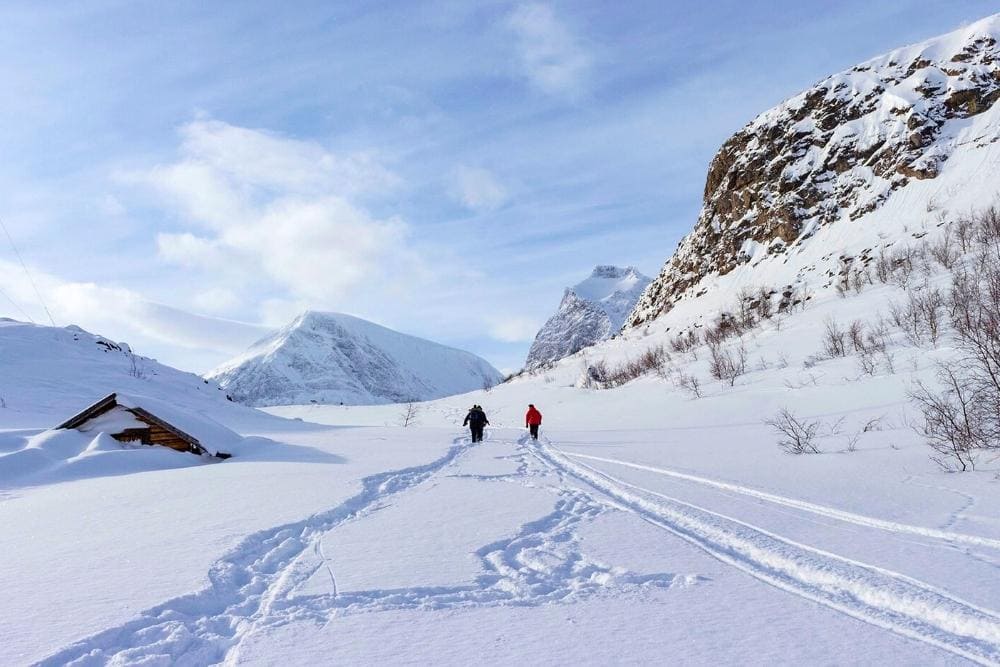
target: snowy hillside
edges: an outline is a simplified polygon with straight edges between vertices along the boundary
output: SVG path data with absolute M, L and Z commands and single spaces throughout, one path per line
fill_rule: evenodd
M 277 333 L 256 343 L 243 355 L 211 371 L 206 377 L 218 382 L 235 400 L 255 406 L 316 402 L 320 403 L 369 404 L 423 400 L 469 391 L 500 380 L 499 372 L 482 359 L 473 354 L 400 333 L 351 316 L 336 313 L 306 312 Z
M 0 319 L 0 489 L 7 490 L 30 485 L 206 465 L 217 460 L 159 447 L 122 444 L 108 435 L 129 426 L 129 414 L 105 415 L 78 430 L 52 430 L 58 425 L 108 394 L 118 393 L 119 403 L 141 407 L 197 438 L 211 454 L 222 450 L 240 459 L 271 443 L 261 440 L 247 440 L 230 429 L 273 426 L 281 421 L 232 402 L 217 384 L 134 353 L 127 344 L 115 342 L 73 326 L 57 328 Z
M 895 239 L 917 214 L 964 205 L 981 207 L 990 203 L 1000 187 L 997 182 L 998 99 L 1000 94 L 1000 14 L 932 40 L 896 50 L 828 78 L 760 116 L 727 141 L 712 161 L 706 181 L 703 209 L 695 227 L 644 294 L 630 318 L 631 325 L 647 324 L 686 296 L 706 291 L 712 278 L 729 274 L 743 267 L 764 267 L 753 274 L 782 290 L 805 277 L 801 271 L 835 274 L 865 251 L 875 252 L 872 238 Z
M 246 411 L 227 400 L 226 393 L 217 384 L 134 353 L 126 343 L 118 343 L 73 326 L 58 328 L 0 319 L 0 425 L 7 427 L 49 425 L 60 423 L 91 403 L 111 393 L 120 392 L 144 396 L 161 396 L 184 408 L 200 411 Z
M 650 280 L 632 267 L 597 266 L 588 278 L 575 286 L 567 288 L 557 311 L 543 326 L 536 336 L 527 356 L 526 368 L 533 368 L 563 358 L 609 337 L 620 329 Z

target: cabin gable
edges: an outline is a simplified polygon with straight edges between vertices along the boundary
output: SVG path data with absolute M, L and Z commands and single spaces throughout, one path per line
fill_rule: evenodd
M 118 402 L 116 394 L 110 394 L 61 424 L 56 428 L 86 431 L 93 429 L 105 430 L 116 440 L 123 442 L 139 442 L 143 444 L 164 446 L 179 451 L 183 451 L 201 455 L 207 452 L 197 439 L 142 408 L 122 405 Z

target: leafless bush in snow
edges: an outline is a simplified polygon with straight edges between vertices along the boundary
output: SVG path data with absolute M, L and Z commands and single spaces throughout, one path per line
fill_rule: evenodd
M 730 386 L 734 386 L 736 379 L 746 373 L 747 353 L 745 346 L 742 341 L 736 346 L 723 347 L 722 343 L 709 343 L 708 347 L 710 356 L 710 373 L 714 379 L 728 382 Z
M 700 382 L 696 376 L 682 373 L 677 376 L 677 385 L 692 395 L 693 398 L 701 398 L 703 394 Z
M 588 366 L 586 373 L 587 386 L 602 388 L 612 388 L 621 386 L 650 372 L 655 372 L 662 375 L 670 357 L 662 345 L 649 347 L 635 359 L 630 359 L 616 366 L 609 366 L 605 360 L 600 360 Z
M 1000 210 L 991 209 L 973 217 L 971 221 L 974 271 L 958 265 L 952 271 L 951 288 L 941 308 L 949 313 L 959 357 L 938 364 L 937 379 L 941 389 L 936 390 L 918 381 L 910 395 L 920 409 L 924 419 L 922 431 L 935 454 L 934 460 L 947 469 L 964 470 L 974 467 L 982 452 L 1000 450 Z
M 825 318 L 823 340 L 825 353 L 830 357 L 842 357 L 846 355 L 846 332 L 842 330 L 836 321 L 832 316 Z
M 404 405 L 398 419 L 399 426 L 408 427 L 415 425 L 420 411 L 418 404 L 415 401 L 411 400 Z
M 697 346 L 700 342 L 697 334 L 693 329 L 679 334 L 670 340 L 669 344 L 671 351 L 681 354 Z
M 773 417 L 763 422 L 777 432 L 781 437 L 777 444 L 787 453 L 795 454 L 820 453 L 815 441 L 821 422 L 798 417 L 791 412 L 787 408 L 783 408 Z

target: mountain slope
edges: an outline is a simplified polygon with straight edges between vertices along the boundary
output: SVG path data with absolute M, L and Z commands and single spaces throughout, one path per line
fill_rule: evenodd
M 621 328 L 627 316 L 651 280 L 632 267 L 597 266 L 589 277 L 580 283 L 567 289 L 556 313 L 540 329 L 530 349 L 525 366 L 531 368 L 566 357 L 584 348 L 606 339 Z
M 123 392 L 138 396 L 150 396 L 192 412 L 228 414 L 232 412 L 245 413 L 249 411 L 227 400 L 225 392 L 217 385 L 193 374 L 181 371 L 136 354 L 124 343 L 117 343 L 74 326 L 62 328 L 30 324 L 0 317 L 0 426 L 51 426 L 61 422 L 96 400 L 112 392 Z
M 258 342 L 243 355 L 213 370 L 206 376 L 218 382 L 238 401 L 257 406 L 316 402 L 320 403 L 373 404 L 432 399 L 476 389 L 500 381 L 500 373 L 484 360 L 470 353 L 400 333 L 358 318 L 336 313 L 306 312 L 277 333 Z
M 763 114 L 726 141 L 711 163 L 705 186 L 704 204 L 696 225 L 642 297 L 628 320 L 634 326 L 649 322 L 670 309 L 694 287 L 707 276 L 724 276 L 738 267 L 764 261 L 785 262 L 821 229 L 835 223 L 866 223 L 891 201 L 910 200 L 902 209 L 924 213 L 948 204 L 967 184 L 968 177 L 976 181 L 992 168 L 991 147 L 997 140 L 995 104 L 1000 95 L 1000 14 L 935 39 L 897 50 L 830 77 Z M 952 165 L 952 179 L 941 178 Z M 995 187 L 979 205 L 987 205 Z

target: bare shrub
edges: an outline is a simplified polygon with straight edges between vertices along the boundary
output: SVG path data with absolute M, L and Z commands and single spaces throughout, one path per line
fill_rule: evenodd
M 855 452 L 857 449 L 857 444 L 863 432 L 859 431 L 848 435 L 846 439 L 846 452 Z
M 409 427 L 415 425 L 420 411 L 418 404 L 412 400 L 405 404 L 398 418 L 399 425 L 403 427 Z
M 928 252 L 933 259 L 945 269 L 950 270 L 954 267 L 960 256 L 959 244 L 955 241 L 951 228 L 946 228 L 943 234 L 935 241 L 928 245 Z
M 866 343 L 865 338 L 864 323 L 859 320 L 854 320 L 849 326 L 847 330 L 847 335 L 855 352 L 862 352 L 866 350 Z
M 980 451 L 990 447 L 990 416 L 983 414 L 983 407 L 976 402 L 974 394 L 951 368 L 943 365 L 939 368 L 938 379 L 946 386 L 943 392 L 935 392 L 919 381 L 909 395 L 918 404 L 924 419 L 922 433 L 935 454 L 932 459 L 944 469 L 965 471 L 974 468 Z
M 883 249 L 879 250 L 879 254 L 875 261 L 875 277 L 883 284 L 888 283 L 894 270 L 894 264 L 890 254 Z
M 970 246 L 974 253 L 974 272 L 958 264 L 953 271 L 950 291 L 938 308 L 948 312 L 954 331 L 958 358 L 938 365 L 937 379 L 942 389 L 935 390 L 918 381 L 910 395 L 921 411 L 924 421 L 922 431 L 935 454 L 932 458 L 946 469 L 965 470 L 973 468 L 982 452 L 1000 450 L 1000 211 L 994 208 L 973 216 L 970 222 L 971 236 Z
M 700 382 L 696 376 L 682 373 L 677 376 L 677 385 L 692 395 L 693 398 L 701 398 L 703 394 Z
M 877 360 L 874 354 L 867 350 L 862 350 L 858 352 L 857 359 L 858 370 L 865 375 L 872 376 L 876 375 L 878 368 Z
M 850 276 L 850 287 L 856 294 L 860 294 L 867 285 L 873 284 L 870 270 L 867 266 L 862 269 L 857 269 L 852 272 Z
M 655 372 L 662 375 L 670 357 L 662 345 L 649 347 L 635 359 L 630 359 L 616 366 L 610 366 L 603 359 L 589 365 L 586 372 L 586 380 L 587 386 L 602 388 L 612 388 L 621 386 L 650 372 Z
M 962 253 L 967 253 L 971 250 L 974 234 L 975 225 L 973 219 L 969 217 L 964 216 L 955 222 L 953 228 L 954 232 L 954 236 Z
M 936 346 L 941 336 L 946 303 L 944 294 L 936 287 L 925 286 L 920 289 L 907 289 L 907 299 L 904 303 L 892 302 L 889 308 L 892 322 L 903 332 L 908 342 L 915 346 L 922 346 L 926 341 Z
M 842 330 L 834 318 L 831 316 L 826 318 L 824 325 L 823 341 L 825 353 L 830 357 L 842 357 L 846 355 L 846 332 Z
M 820 453 L 815 441 L 821 422 L 798 417 L 786 408 L 782 408 L 775 416 L 764 421 L 765 425 L 769 426 L 781 436 L 777 444 L 787 453 L 799 455 L 799 454 Z
M 710 357 L 710 373 L 714 379 L 728 382 L 730 386 L 734 386 L 736 379 L 746 373 L 747 351 L 742 341 L 736 346 L 723 347 L 721 343 L 715 342 L 708 345 Z
M 679 334 L 670 340 L 669 345 L 672 352 L 679 353 L 683 353 L 697 346 L 700 342 L 697 333 L 693 330 L 689 330 Z
M 884 417 L 877 417 L 869 419 L 863 426 L 861 431 L 865 433 L 877 431 L 882 431 L 882 425 Z

